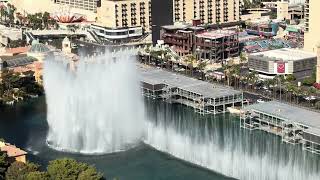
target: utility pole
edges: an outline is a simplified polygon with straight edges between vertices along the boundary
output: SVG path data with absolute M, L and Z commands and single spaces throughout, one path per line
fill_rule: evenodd
M 279 96 L 280 99 L 280 103 L 281 101 L 281 95 L 282 91 L 281 86 L 281 75 L 280 75 L 278 80 L 279 80 L 280 94 L 280 98 Z

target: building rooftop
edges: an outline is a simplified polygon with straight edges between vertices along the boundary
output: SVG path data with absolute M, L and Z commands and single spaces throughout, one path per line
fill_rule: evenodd
M 24 54 L 18 54 L 20 55 L 12 56 L 0 56 L 0 63 L 2 60 L 4 67 L 12 68 L 11 67 L 23 66 L 26 65 L 31 64 L 35 61 L 37 61 L 37 59 L 33 57 L 28 56 Z
M 213 39 L 217 39 L 228 36 L 232 35 L 237 34 L 237 32 L 232 30 L 216 30 L 212 31 L 208 31 L 197 34 L 196 37 L 206 38 Z
M 7 152 L 5 153 L 9 156 L 7 157 L 15 157 L 22 156 L 27 154 L 28 153 L 24 151 L 19 148 L 16 147 L 16 146 L 6 143 L 5 144 L 5 145 L 1 147 L 0 146 L 0 150 L 3 152 Z
M 308 131 L 318 132 L 316 133 L 320 136 L 320 113 L 308 110 L 294 106 L 276 101 L 269 101 L 271 102 L 260 103 L 248 106 L 243 109 L 250 110 L 254 110 L 266 113 L 274 116 L 288 121 L 293 122 L 309 127 Z
M 276 60 L 282 59 L 283 60 L 292 61 L 311 58 L 316 58 L 316 54 L 308 52 L 302 50 L 286 48 L 281 48 L 283 49 L 277 49 L 263 52 L 253 53 L 249 55 L 253 56 L 257 56 L 264 57 Z
M 46 53 L 50 51 L 50 49 L 45 45 L 41 43 L 37 42 L 32 42 L 32 45 L 30 49 L 29 48 L 29 53 Z
M 232 89 L 224 86 L 213 84 L 188 77 L 159 69 L 151 68 L 147 67 L 149 68 L 141 68 L 141 80 L 144 82 L 155 85 L 158 84 L 166 84 L 170 86 L 171 87 L 177 87 L 198 94 L 202 95 L 207 98 L 215 98 L 237 94 L 240 94 L 241 92 Z
M 14 55 L 18 54 L 25 53 L 29 50 L 30 47 L 29 46 L 25 46 L 25 47 L 9 48 L 6 49 L 6 53 Z
M 192 25 L 186 24 L 184 24 L 178 23 L 174 25 L 168 25 L 162 26 L 163 29 L 172 30 L 180 30 L 185 29 L 191 26 Z

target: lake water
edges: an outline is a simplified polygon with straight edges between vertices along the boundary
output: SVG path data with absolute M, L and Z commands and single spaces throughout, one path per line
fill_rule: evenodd
M 102 155 L 82 155 L 59 152 L 49 148 L 46 144 L 46 138 L 48 127 L 46 120 L 46 107 L 44 97 L 13 107 L 0 108 L 0 136 L 9 142 L 29 152 L 28 159 L 44 166 L 51 160 L 64 157 L 69 157 L 92 164 L 108 178 L 112 178 L 136 180 L 153 180 L 166 179 L 170 180 L 183 179 L 212 179 L 216 180 L 233 179 L 220 174 L 236 177 L 240 179 L 320 179 L 320 160 L 318 156 L 302 151 L 300 146 L 287 145 L 282 143 L 279 137 L 260 131 L 251 132 L 239 128 L 239 117 L 227 114 L 215 116 L 201 116 L 194 113 L 192 109 L 179 105 L 172 105 L 162 102 L 151 100 L 146 100 L 146 109 L 148 117 L 154 126 L 150 128 L 148 137 L 146 141 L 150 146 L 143 143 L 136 147 L 124 152 Z M 199 165 L 207 168 L 199 167 Z M 188 162 L 193 162 L 197 165 Z

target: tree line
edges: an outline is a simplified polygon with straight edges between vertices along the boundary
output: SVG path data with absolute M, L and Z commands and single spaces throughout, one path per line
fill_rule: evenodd
M 0 152 L 0 180 L 60 180 L 101 180 L 105 179 L 101 173 L 97 171 L 95 167 L 92 166 L 85 163 L 79 162 L 73 159 L 66 158 L 54 160 L 50 161 L 45 171 L 40 171 L 40 166 L 34 163 L 30 162 L 25 163 L 17 161 L 10 163 L 6 154 L 7 153 Z
M 234 88 L 257 93 L 257 88 L 264 88 L 263 95 L 264 95 L 272 99 L 277 99 L 281 96 L 283 100 L 296 104 L 300 104 L 301 99 L 312 96 L 320 95 L 320 91 L 313 87 L 316 77 L 314 68 L 310 77 L 306 77 L 302 82 L 302 86 L 299 87 L 295 76 L 291 74 L 287 75 L 278 75 L 273 78 L 262 81 L 259 77 L 256 71 L 248 72 L 248 60 L 244 53 L 241 53 L 239 57 L 239 64 L 236 64 L 231 60 L 227 62 L 221 61 L 221 68 L 216 70 L 224 75 L 225 78 L 219 79 L 211 75 L 209 71 L 205 71 L 209 61 L 200 60 L 195 54 L 190 54 L 183 57 L 178 57 L 175 54 L 171 53 L 169 49 L 153 48 L 147 47 L 144 52 L 140 52 L 140 61 L 144 63 L 183 73 L 187 75 L 199 78 L 199 73 L 201 79 L 213 82 L 223 83 L 224 85 L 233 86 Z M 305 105 L 311 106 L 316 109 L 320 109 L 320 101 L 310 100 Z
M 29 71 L 22 73 L 17 73 L 12 70 L 8 69 L 3 69 L 0 75 L 0 104 L 5 104 L 17 102 L 22 101 L 31 97 L 34 96 L 42 95 L 43 93 L 43 87 L 36 82 L 34 76 L 34 71 Z

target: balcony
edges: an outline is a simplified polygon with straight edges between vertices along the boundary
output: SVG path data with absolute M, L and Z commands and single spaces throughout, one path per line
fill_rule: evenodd
M 178 41 L 174 39 L 170 38 L 165 38 L 163 39 L 165 43 L 170 44 L 177 45 L 181 45 L 179 46 L 183 45 L 183 42 L 182 41 Z

